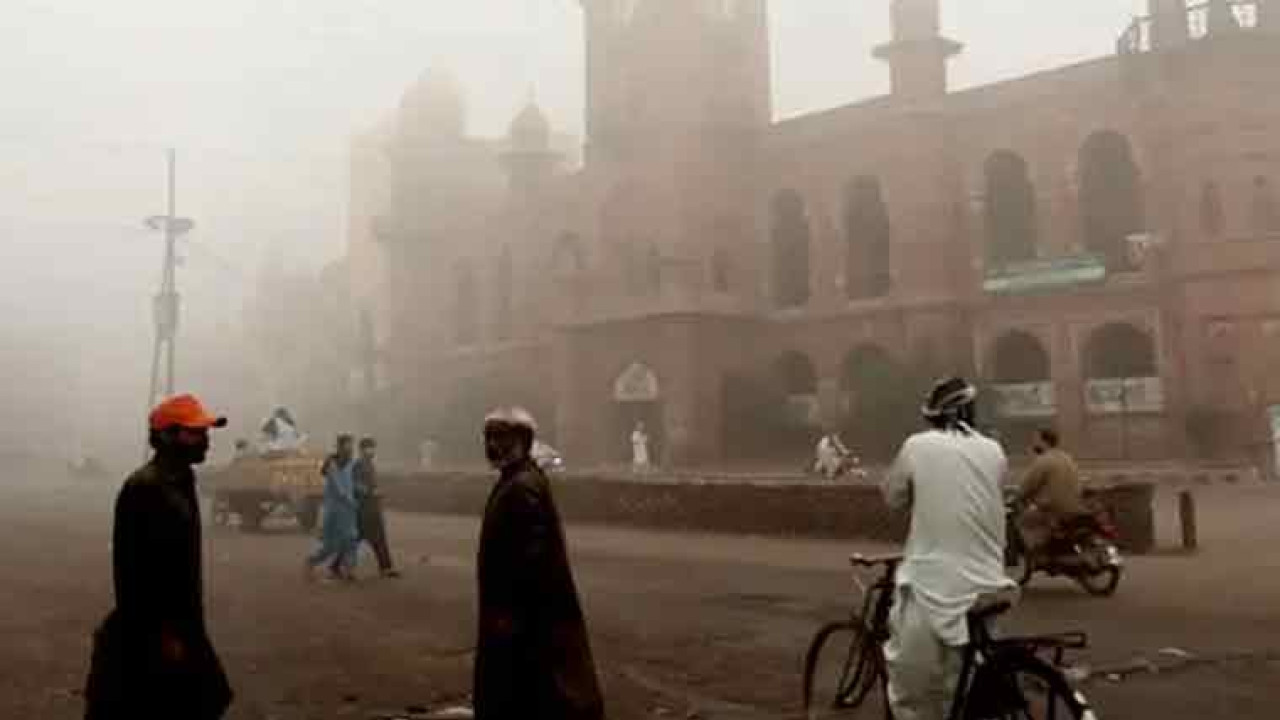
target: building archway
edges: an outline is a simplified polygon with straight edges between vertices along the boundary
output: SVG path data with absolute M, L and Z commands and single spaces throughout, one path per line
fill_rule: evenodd
M 1109 269 L 1122 271 L 1133 270 L 1134 263 L 1128 250 L 1128 236 L 1144 231 L 1145 213 L 1141 174 L 1129 140 L 1125 135 L 1111 130 L 1094 132 L 1084 142 L 1079 152 L 1079 208 L 1084 245 L 1091 251 L 1105 258 Z
M 1163 387 L 1159 372 L 1155 342 L 1150 334 L 1129 323 L 1111 323 L 1095 329 L 1090 335 L 1084 347 L 1087 410 L 1093 414 L 1126 414 L 1136 412 L 1161 412 L 1164 407 Z
M 845 186 L 844 196 L 845 229 L 847 244 L 846 252 L 845 287 L 847 299 L 854 300 L 881 297 L 889 293 L 892 285 L 891 262 L 891 225 L 880 179 L 874 176 L 865 175 L 856 177 Z
M 1035 189 L 1031 180 L 1027 160 L 1012 150 L 999 150 L 992 153 L 984 163 L 987 248 L 986 254 L 988 266 L 998 268 L 1009 264 L 1033 260 L 1037 253 L 1038 233 Z
M 630 437 L 638 423 L 643 423 L 648 436 L 651 462 L 661 464 L 666 441 L 663 411 L 663 386 L 657 373 L 647 364 L 641 361 L 633 361 L 615 376 L 611 385 L 611 397 L 613 410 L 607 445 L 609 461 L 629 464 L 632 452 Z
M 776 193 L 771 204 L 771 227 L 773 298 L 775 306 L 780 309 L 801 308 L 809 302 L 811 293 L 810 281 L 811 230 L 804 200 L 796 190 L 786 189 Z
M 890 459 L 910 428 L 916 426 L 918 417 L 916 413 L 923 388 L 911 387 L 905 372 L 896 360 L 881 347 L 869 344 L 856 347 L 847 354 L 842 362 L 839 384 L 843 400 L 843 420 L 840 424 L 846 442 L 854 452 L 880 460 Z
M 1057 416 L 1057 398 L 1053 381 L 1050 355 L 1038 337 L 1026 331 L 1012 330 L 998 337 L 991 347 L 989 378 L 994 401 L 995 420 L 999 425 L 1003 438 L 1009 447 L 1019 448 L 1028 446 L 1034 430 L 1051 422 Z

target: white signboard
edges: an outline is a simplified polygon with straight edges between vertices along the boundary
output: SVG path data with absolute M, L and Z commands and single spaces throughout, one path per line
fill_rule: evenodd
M 821 408 L 818 395 L 814 394 L 798 394 L 787 397 L 787 409 L 789 419 L 796 424 L 805 425 L 819 425 L 821 420 Z
M 1045 418 L 1054 417 L 1057 413 L 1055 386 L 1051 381 L 1034 383 L 1018 383 L 998 384 L 991 387 L 997 396 L 998 414 L 1006 418 Z
M 1116 379 L 1099 379 L 1087 381 L 1085 385 L 1086 409 L 1090 414 L 1161 413 L 1165 408 L 1164 392 L 1162 379 L 1158 377 L 1146 378 Z
M 656 374 L 652 370 L 642 363 L 632 363 L 614 382 L 614 401 L 625 403 L 654 402 L 660 398 L 660 388 Z

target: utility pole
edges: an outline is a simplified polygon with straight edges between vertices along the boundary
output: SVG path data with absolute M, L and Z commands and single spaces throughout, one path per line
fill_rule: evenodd
M 179 321 L 180 298 L 176 287 L 177 240 L 195 227 L 194 222 L 187 218 L 178 217 L 176 213 L 176 151 L 171 149 L 166 152 L 167 164 L 167 211 L 165 215 L 148 217 L 144 222 L 151 230 L 163 232 L 165 244 L 160 289 L 155 297 L 153 306 L 155 333 L 149 391 L 148 408 L 154 405 L 161 394 L 168 396 L 174 394 L 176 371 L 176 339 Z M 164 368 L 163 386 L 161 382 L 162 364 Z

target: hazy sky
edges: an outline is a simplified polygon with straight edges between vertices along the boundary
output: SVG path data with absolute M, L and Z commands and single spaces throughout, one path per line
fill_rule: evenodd
M 0 260 L 10 271 L 0 293 L 0 309 L 10 327 L 46 328 L 91 345 L 133 343 L 110 369 L 145 377 L 148 299 L 158 276 L 158 241 L 139 228 L 139 218 L 162 210 L 163 146 L 176 145 L 182 153 L 182 210 L 200 222 L 182 277 L 190 308 L 192 333 L 238 316 L 238 301 L 267 245 L 280 245 L 291 259 L 316 267 L 341 252 L 347 139 L 394 108 L 403 89 L 429 65 L 448 67 L 467 86 L 474 131 L 496 135 L 533 88 L 557 127 L 574 132 L 582 126 L 582 37 L 576 0 L 2 0 L 0 15 Z M 969 45 L 955 67 L 956 85 L 967 86 L 1108 53 L 1140 0 L 943 0 L 947 33 Z M 868 54 L 888 34 L 888 0 L 776 0 L 772 3 L 777 106 L 780 116 L 836 105 L 885 91 L 887 71 Z

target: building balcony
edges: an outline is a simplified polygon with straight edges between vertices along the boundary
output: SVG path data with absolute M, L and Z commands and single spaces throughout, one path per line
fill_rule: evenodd
M 1157 15 L 1136 18 L 1124 31 L 1117 42 L 1117 53 L 1121 55 L 1138 55 L 1190 42 L 1194 42 L 1236 31 L 1254 31 L 1275 30 L 1280 23 L 1280 10 L 1265 0 L 1208 0 L 1187 7 L 1185 18 L 1174 18 L 1171 26 L 1166 26 Z

